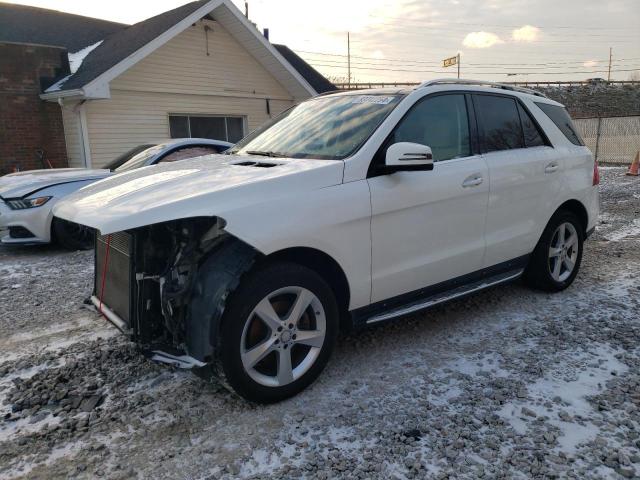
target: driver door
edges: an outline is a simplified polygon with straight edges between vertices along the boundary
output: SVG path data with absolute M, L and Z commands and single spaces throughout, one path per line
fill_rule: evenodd
M 485 161 L 473 146 L 468 109 L 469 103 L 463 93 L 431 95 L 417 102 L 398 124 L 373 162 L 383 162 L 387 147 L 398 142 L 412 142 L 430 146 L 433 152 L 434 166 L 433 171 L 401 171 L 391 174 L 377 173 L 374 164 L 368 179 L 372 206 L 371 234 L 372 238 L 372 303 L 410 292 L 482 269 L 485 250 L 485 223 L 487 214 L 489 190 L 488 168 Z

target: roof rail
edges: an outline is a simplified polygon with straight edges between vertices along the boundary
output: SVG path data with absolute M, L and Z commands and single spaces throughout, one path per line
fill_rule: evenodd
M 547 98 L 545 95 L 532 89 L 512 85 L 480 80 L 449 78 L 444 78 L 440 79 L 436 79 L 423 82 L 417 88 L 423 88 L 436 85 L 449 84 L 468 85 L 487 86 L 500 89 L 525 93 L 541 97 Z

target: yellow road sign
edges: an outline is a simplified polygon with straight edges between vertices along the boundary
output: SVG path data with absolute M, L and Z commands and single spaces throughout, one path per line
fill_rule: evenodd
M 443 67 L 447 67 L 456 65 L 457 63 L 457 56 L 455 56 L 443 60 Z

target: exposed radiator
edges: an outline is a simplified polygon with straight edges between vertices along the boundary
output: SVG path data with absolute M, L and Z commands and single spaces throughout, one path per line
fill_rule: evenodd
M 131 284 L 132 280 L 131 261 L 133 244 L 132 236 L 125 232 L 118 232 L 110 235 L 111 238 L 108 242 L 108 235 L 98 236 L 96 240 L 95 263 L 95 295 L 108 307 L 130 326 L 131 310 Z M 109 243 L 109 250 L 107 259 L 107 243 Z M 105 275 L 105 258 L 107 262 Z

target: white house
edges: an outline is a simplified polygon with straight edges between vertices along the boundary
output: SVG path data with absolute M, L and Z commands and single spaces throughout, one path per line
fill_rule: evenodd
M 140 144 L 187 136 L 215 138 L 234 142 L 269 119 L 296 103 L 333 87 L 328 81 L 285 46 L 273 46 L 229 0 L 201 0 L 183 6 L 122 29 L 69 56 L 72 73 L 48 88 L 40 97 L 47 101 L 56 102 L 61 106 L 69 166 L 100 167 L 119 155 Z

